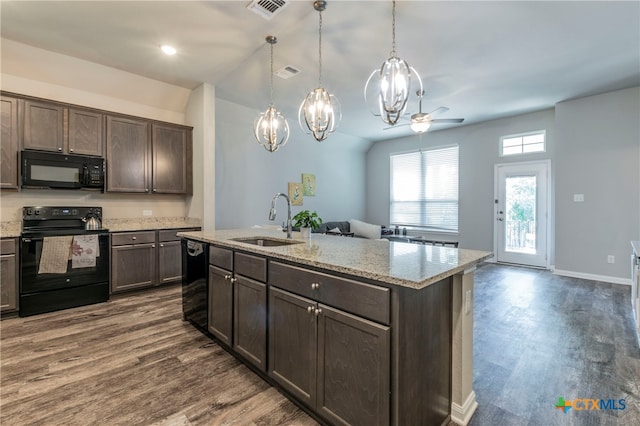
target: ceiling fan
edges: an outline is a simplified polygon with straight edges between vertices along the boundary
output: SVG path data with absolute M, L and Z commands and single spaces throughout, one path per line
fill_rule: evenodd
M 447 112 L 449 108 L 442 106 L 428 113 L 422 113 L 422 99 L 425 92 L 420 90 L 416 92 L 419 98 L 419 112 L 411 115 L 410 117 L 411 123 L 401 124 L 398 126 L 410 125 L 413 131 L 417 133 L 422 133 L 427 131 L 432 124 L 457 123 L 461 123 L 465 120 L 462 118 L 440 119 L 433 119 L 433 115 Z M 394 127 L 388 127 L 383 130 L 389 129 Z

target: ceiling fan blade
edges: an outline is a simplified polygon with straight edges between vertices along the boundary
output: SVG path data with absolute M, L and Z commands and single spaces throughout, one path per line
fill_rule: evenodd
M 456 119 L 433 119 L 432 118 L 431 123 L 461 123 L 465 120 L 462 118 L 458 118 Z
M 438 108 L 429 113 L 429 115 L 440 114 L 444 113 L 450 110 L 448 109 L 450 108 L 442 106 Z
M 402 124 L 396 124 L 396 125 L 383 128 L 382 130 L 387 130 L 402 127 L 410 125 L 412 123 L 404 123 Z

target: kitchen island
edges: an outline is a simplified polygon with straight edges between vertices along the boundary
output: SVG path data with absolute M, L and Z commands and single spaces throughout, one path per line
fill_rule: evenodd
M 181 237 L 210 244 L 209 303 L 209 331 L 228 348 L 311 413 L 330 424 L 446 424 L 450 419 L 466 425 L 477 406 L 472 388 L 473 273 L 477 264 L 491 256 L 491 252 L 315 234 L 305 241 L 295 232 L 291 241 L 280 230 L 260 228 L 179 233 Z

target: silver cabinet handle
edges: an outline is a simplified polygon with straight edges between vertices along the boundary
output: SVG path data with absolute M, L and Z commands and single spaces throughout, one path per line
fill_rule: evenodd
M 312 290 L 315 290 L 319 288 L 319 283 L 312 283 L 311 286 Z
M 134 236 L 133 235 L 132 240 L 136 240 L 136 237 Z
M 157 189 L 155 188 L 154 187 L 153 192 L 157 192 Z
M 160 247 L 164 247 L 164 244 L 160 244 Z
M 152 244 L 152 248 L 155 248 L 157 246 L 154 244 Z
M 312 313 L 314 310 L 313 306 L 309 306 L 307 309 L 308 314 L 309 313 Z
M 230 281 L 231 283 L 235 283 L 237 280 L 237 278 L 231 278 Z
M 62 151 L 62 148 L 60 147 L 58 147 L 58 151 Z
M 314 312 L 316 316 L 319 316 L 322 312 L 323 311 L 319 308 L 315 309 L 315 312 Z
M 149 189 L 147 188 L 145 188 L 145 192 L 149 192 Z
M 70 148 L 70 152 L 74 152 L 74 149 L 72 148 Z
M 228 274 L 224 276 L 225 281 L 226 280 L 229 280 L 231 277 L 231 275 L 228 275 Z

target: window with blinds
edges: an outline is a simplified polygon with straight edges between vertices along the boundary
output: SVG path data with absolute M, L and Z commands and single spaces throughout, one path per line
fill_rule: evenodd
M 432 230 L 454 232 L 458 232 L 458 195 L 459 179 L 458 166 L 459 150 L 457 146 L 400 154 L 394 154 L 390 156 L 391 183 L 390 200 L 390 224 L 394 225 L 425 228 Z

